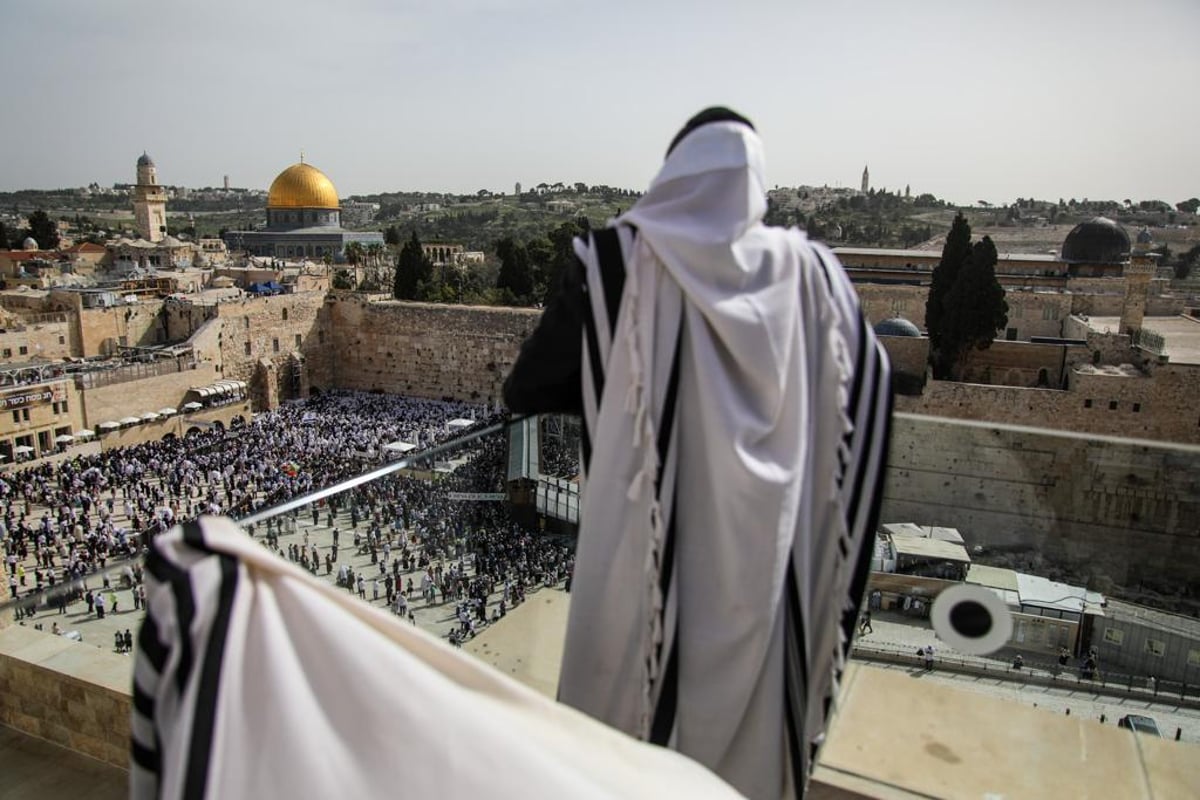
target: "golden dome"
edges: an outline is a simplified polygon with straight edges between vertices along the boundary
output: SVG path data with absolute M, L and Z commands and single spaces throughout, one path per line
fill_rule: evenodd
M 290 166 L 278 175 L 270 186 L 267 204 L 267 208 L 312 208 L 339 209 L 338 197 L 335 187 L 326 175 L 311 165 L 302 162 Z

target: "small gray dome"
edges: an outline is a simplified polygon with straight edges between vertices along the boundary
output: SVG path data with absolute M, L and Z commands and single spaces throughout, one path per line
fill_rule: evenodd
M 146 152 L 142 152 L 144 153 L 138 158 L 137 163 L 137 167 L 151 167 L 155 166 L 153 161 Z
M 24 238 L 22 245 L 22 249 L 26 251 L 35 251 L 39 250 L 39 246 L 36 240 L 32 236 Z
M 877 335 L 884 336 L 907 337 L 920 337 L 921 333 L 919 328 L 915 324 L 908 320 L 900 317 L 893 317 L 882 321 L 874 326 L 874 330 Z
M 1136 240 L 1138 244 L 1149 244 L 1153 242 L 1153 237 L 1148 228 L 1143 226 L 1137 234 Z
M 1115 222 L 1104 217 L 1096 217 L 1073 228 L 1064 241 L 1061 254 L 1062 260 L 1068 263 L 1101 264 L 1119 264 L 1128 263 L 1130 259 L 1131 245 L 1130 238 L 1123 228 Z

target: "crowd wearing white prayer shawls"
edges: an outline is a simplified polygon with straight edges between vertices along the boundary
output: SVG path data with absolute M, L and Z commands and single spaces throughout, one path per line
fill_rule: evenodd
M 86 579 L 110 560 L 139 554 L 145 542 L 174 525 L 205 514 L 240 516 L 359 474 L 378 463 L 388 442 L 403 441 L 422 449 L 450 438 L 447 421 L 475 417 L 480 425 L 497 420 L 481 405 L 362 393 L 331 392 L 257 416 L 250 424 L 225 431 L 214 430 L 28 468 L 0 477 L 0 532 L 9 597 L 31 596 L 30 603 L 18 607 L 18 618 L 35 614 L 38 590 L 70 582 L 71 588 L 43 601 L 47 608 L 64 614 L 72 603 L 85 601 L 88 613 L 102 616 L 106 601 L 110 610 L 118 588 L 134 610 L 141 608 L 141 569 L 135 564 L 102 581 Z M 450 501 L 449 491 L 494 492 L 503 490 L 506 438 L 502 435 L 482 439 L 455 455 L 457 468 L 436 482 L 410 477 L 387 477 L 250 529 L 265 545 L 316 574 L 324 574 L 358 595 L 407 616 L 420 600 L 427 604 L 457 603 L 456 644 L 521 600 L 528 588 L 566 580 L 570 565 L 567 548 L 523 529 L 509 518 L 506 504 Z M 353 541 L 356 555 L 370 555 L 370 567 L 337 563 L 338 539 L 343 547 Z M 332 529 L 334 547 L 317 547 L 316 528 Z M 570 471 L 570 458 L 560 453 L 561 469 Z

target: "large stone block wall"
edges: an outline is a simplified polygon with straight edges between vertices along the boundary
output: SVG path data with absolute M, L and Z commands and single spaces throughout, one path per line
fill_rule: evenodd
M 1070 391 L 939 381 L 928 382 L 922 395 L 896 397 L 897 411 L 968 420 L 987 420 L 992 422 L 1095 434 L 1150 439 L 1167 442 L 1200 443 L 1200 433 L 1194 399 L 1200 391 L 1200 369 L 1169 365 L 1158 370 L 1154 378 L 1098 375 L 1086 377 L 1072 371 L 1068 378 Z
M 979 544 L 987 548 L 1026 547 L 1037 552 L 1065 577 L 1086 581 L 1102 591 L 1114 585 L 1136 585 L 1143 582 L 1194 587 L 1200 580 L 1200 450 L 1179 448 L 978 425 L 951 424 L 934 418 L 902 415 L 895 418 L 881 520 L 959 527 L 969 548 Z
M 219 369 L 224 378 L 247 381 L 256 408 L 270 408 L 282 400 L 304 396 L 306 387 L 328 388 L 334 385 L 333 372 L 336 352 L 324 292 L 300 292 L 292 294 L 245 299 L 221 304 L 218 308 Z M 295 364 L 303 364 L 303 378 L 298 382 L 292 380 Z
M 929 341 L 928 337 L 880 336 L 879 340 L 887 353 L 894 373 L 900 373 L 920 377 L 924 376 L 927 369 L 929 353 Z
M 541 312 L 527 309 L 446 306 L 392 301 L 370 302 L 351 296 L 330 295 L 330 310 L 335 349 L 339 355 L 334 368 L 334 382 L 337 387 L 435 398 L 448 397 L 492 403 L 501 397 L 502 385 L 523 341 L 535 327 Z
M 1055 388 L 1062 386 L 1063 372 L 1065 364 L 1089 360 L 1091 354 L 1085 347 L 1012 341 L 994 341 L 988 349 L 971 352 L 963 375 L 965 380 L 1009 386 L 1035 387 L 1040 385 Z
M 0 632 L 0 723 L 121 768 L 127 768 L 129 758 L 132 659 L 45 632 L 14 625 Z
M 929 288 L 922 286 L 875 284 L 861 283 L 855 285 L 864 314 L 873 326 L 885 319 L 900 317 L 911 321 L 924 331 L 925 325 L 925 305 Z
M 79 345 L 82 351 L 77 354 L 86 357 L 115 353 L 117 344 L 123 339 L 126 346 L 156 345 L 168 342 L 168 329 L 161 300 L 144 300 L 134 304 L 105 308 L 83 309 L 79 312 Z

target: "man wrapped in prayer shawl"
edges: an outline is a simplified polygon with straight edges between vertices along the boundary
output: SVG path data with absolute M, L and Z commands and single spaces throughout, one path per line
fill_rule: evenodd
M 751 123 L 728 109 L 711 108 L 694 117 L 674 139 L 660 172 L 637 204 L 606 227 L 574 242 L 578 259 L 522 350 L 505 387 L 506 403 L 515 412 L 582 413 L 584 482 L 572 600 L 559 691 L 560 700 L 634 736 L 675 749 L 707 766 L 752 799 L 801 795 L 825 726 L 855 628 L 869 568 L 885 463 L 891 400 L 888 360 L 862 316 L 857 297 L 835 256 L 801 232 L 764 226 L 766 198 L 762 145 Z

